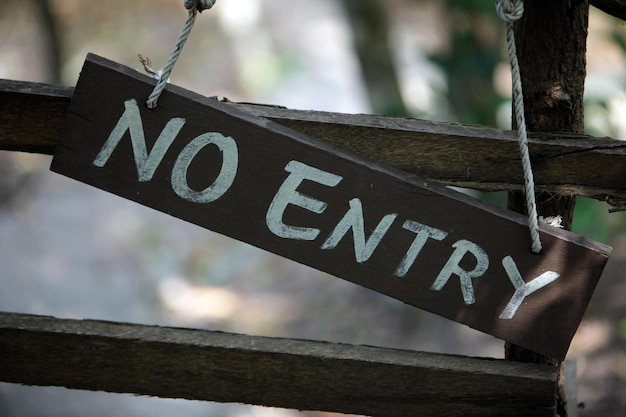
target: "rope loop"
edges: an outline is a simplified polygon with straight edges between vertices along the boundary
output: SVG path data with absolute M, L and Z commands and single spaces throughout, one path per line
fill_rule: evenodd
M 538 216 L 535 193 L 534 180 L 529 153 L 526 122 L 524 111 L 524 104 L 521 75 L 516 49 L 514 30 L 514 22 L 522 17 L 524 10 L 523 0 L 496 0 L 496 7 L 498 14 L 506 23 L 506 31 L 507 49 L 511 66 L 513 95 L 513 107 L 515 120 L 517 124 L 519 149 L 523 167 L 525 187 L 525 197 L 531 238 L 532 252 L 536 254 L 540 253 L 542 249 L 539 232 Z
M 217 0 L 184 0 L 184 4 L 185 8 L 191 11 L 191 10 L 195 10 L 198 12 L 212 8 L 216 1 Z
M 215 4 L 216 0 L 184 0 L 184 6 L 189 10 L 189 14 L 187 20 L 174 48 L 170 55 L 168 60 L 163 70 L 159 72 L 160 74 L 159 80 L 154 89 L 148 98 L 146 104 L 149 109 L 153 109 L 157 107 L 157 102 L 167 83 L 174 66 L 193 27 L 198 12 L 210 8 Z
M 497 12 L 501 19 L 507 22 L 513 22 L 520 19 L 524 12 L 524 5 L 523 0 L 496 0 L 496 8 Z

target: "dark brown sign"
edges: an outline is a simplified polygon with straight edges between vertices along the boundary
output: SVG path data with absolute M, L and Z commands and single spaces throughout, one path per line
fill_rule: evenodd
M 86 61 L 66 117 L 64 134 L 53 161 L 52 170 L 193 223 L 329 273 L 551 357 L 563 358 L 608 258 L 611 248 L 545 225 L 540 229 L 544 250 L 540 256 L 530 253 L 527 218 L 489 205 L 407 173 L 369 161 L 272 122 L 242 112 L 225 103 L 169 85 L 161 97 L 157 110 L 148 110 L 144 104 L 156 81 L 124 66 L 90 55 Z

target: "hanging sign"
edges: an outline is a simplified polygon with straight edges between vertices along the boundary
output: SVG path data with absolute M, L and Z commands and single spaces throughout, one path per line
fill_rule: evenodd
M 133 70 L 90 54 L 86 60 L 66 117 L 65 131 L 50 168 L 54 171 L 201 226 L 315 268 L 549 356 L 562 360 L 607 260 L 611 248 L 545 225 L 540 229 L 544 251 L 539 255 L 531 254 L 526 217 L 491 206 L 418 177 L 356 156 L 267 120 L 241 112 L 232 106 L 169 84 L 153 111 L 144 104 L 156 81 Z

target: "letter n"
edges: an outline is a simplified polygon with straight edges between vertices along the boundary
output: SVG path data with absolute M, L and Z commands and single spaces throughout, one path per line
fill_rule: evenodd
M 127 131 L 129 132 L 139 181 L 143 182 L 151 180 L 157 167 L 165 154 L 185 123 L 185 119 L 179 118 L 172 118 L 165 126 L 151 150 L 150 154 L 148 154 L 144 131 L 139 109 L 136 100 L 132 99 L 124 102 L 125 110 L 117 124 L 111 132 L 107 140 L 93 162 L 95 166 L 102 167 L 107 163 L 113 152 L 123 138 Z
M 321 249 L 334 249 L 351 228 L 352 228 L 356 262 L 362 263 L 368 260 L 398 215 L 394 213 L 385 215 L 380 221 L 368 239 L 366 240 L 365 235 L 362 203 L 357 197 L 349 201 L 350 208 L 333 231 L 322 245 Z

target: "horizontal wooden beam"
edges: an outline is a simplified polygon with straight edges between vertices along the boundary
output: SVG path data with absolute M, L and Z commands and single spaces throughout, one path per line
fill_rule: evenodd
M 444 184 L 489 191 L 500 190 L 522 190 L 523 178 L 515 132 L 485 127 L 368 115 L 358 115 L 285 109 L 281 107 L 242 103 L 230 104 L 258 116 L 265 117 L 306 134 L 319 138 L 363 156 Z M 595 138 L 582 135 L 531 133 L 530 148 L 537 190 L 581 195 L 607 201 L 617 207 L 626 203 L 626 143 L 608 138 Z M 74 89 L 0 79 L 0 149 L 52 154 L 60 137 L 65 113 Z
M 0 80 L 0 149 L 5 150 L 47 154 L 52 155 L 60 139 L 66 112 L 73 93 L 74 88 L 60 87 L 38 83 L 23 82 L 8 80 Z
M 504 190 L 522 190 L 523 176 L 516 132 L 486 127 L 369 115 L 356 115 L 311 111 L 300 111 L 271 106 L 233 104 L 244 110 L 258 116 L 265 117 L 309 135 L 323 139 L 358 154 L 444 184 L 487 191 Z M 626 143 L 608 138 L 595 138 L 583 135 L 540 133 L 530 133 L 529 143 L 536 185 L 539 190 L 586 196 L 599 199 L 626 200 L 626 177 L 618 177 L 626 174 Z
M 554 416 L 557 368 L 547 365 L 519 363 L 500 360 L 474 358 L 322 342 L 249 336 L 209 331 L 84 320 L 80 321 L 0 312 L 0 380 L 6 382 L 136 394 L 172 398 L 233 402 L 307 410 L 317 410 L 377 416 L 421 415 L 436 416 Z

